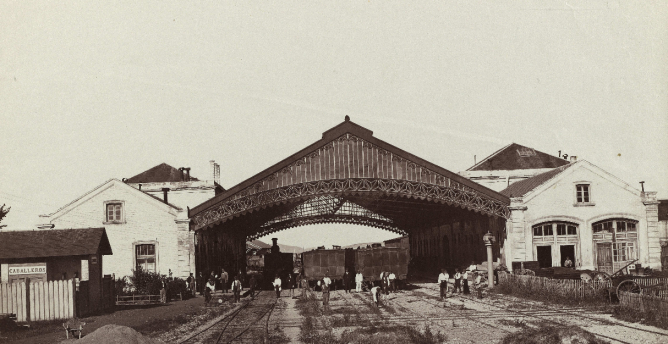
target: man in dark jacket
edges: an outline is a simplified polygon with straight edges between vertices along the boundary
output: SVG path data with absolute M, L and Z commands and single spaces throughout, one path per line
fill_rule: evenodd
M 347 268 L 342 278 L 344 286 L 346 293 L 349 293 L 352 285 L 353 283 L 353 275 L 350 273 L 348 269 Z

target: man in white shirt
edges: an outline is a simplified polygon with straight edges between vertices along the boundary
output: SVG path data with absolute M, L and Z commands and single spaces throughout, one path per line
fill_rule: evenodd
M 279 276 L 277 275 L 276 274 L 274 282 L 272 283 L 276 292 L 276 297 L 280 299 L 280 295 L 282 282 Z
M 356 292 L 358 292 L 358 293 L 362 291 L 363 276 L 361 272 L 358 272 L 356 275 L 355 279 L 356 285 Z
M 392 292 L 396 292 L 396 275 L 392 272 L 390 272 L 389 277 L 390 285 L 390 289 Z
M 328 276 L 325 276 L 323 279 L 323 283 L 327 285 L 328 287 L 331 286 L 332 281 L 331 280 Z
M 242 288 L 242 286 L 238 275 L 237 275 L 232 283 L 232 289 L 234 297 L 234 302 L 236 303 L 240 302 L 240 295 Z
M 445 269 L 442 269 L 441 272 L 438 277 L 438 282 L 440 289 L 440 295 L 441 299 L 447 298 L 447 294 L 449 275 Z

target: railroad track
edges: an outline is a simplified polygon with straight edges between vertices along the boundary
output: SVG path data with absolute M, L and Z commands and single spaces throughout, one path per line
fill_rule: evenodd
M 178 344 L 215 343 L 236 343 L 251 342 L 255 343 L 260 338 L 268 338 L 269 332 L 268 326 L 270 317 L 277 303 L 277 299 L 273 297 L 273 293 L 260 292 L 252 299 L 248 301 L 235 310 L 229 313 L 211 325 L 196 332 L 178 342 Z
M 460 294 L 459 298 L 472 302 L 485 305 L 516 314 L 519 319 L 523 317 L 537 319 L 562 326 L 568 324 L 563 321 L 559 321 L 549 317 L 564 315 L 597 322 L 601 325 L 610 326 L 622 327 L 650 334 L 665 336 L 668 341 L 668 334 L 661 332 L 640 328 L 619 322 L 612 322 L 608 320 L 573 312 L 576 311 L 584 311 L 582 308 L 558 309 L 520 300 L 513 301 L 514 306 L 519 304 L 529 308 L 529 310 L 524 309 L 520 310 L 501 306 L 475 298 L 469 296 L 465 296 Z M 596 336 L 622 343 L 630 343 L 625 340 L 598 333 L 587 331 Z M 426 289 L 438 292 L 435 288 L 427 286 Z M 423 302 L 430 302 L 426 300 Z

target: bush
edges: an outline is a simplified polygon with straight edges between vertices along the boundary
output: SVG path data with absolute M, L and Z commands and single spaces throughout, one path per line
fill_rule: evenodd
M 189 294 L 187 288 L 187 284 L 185 280 L 180 278 L 174 278 L 168 281 L 167 285 L 167 289 L 169 294 L 171 298 L 177 298 L 180 292 L 185 299 Z
M 132 284 L 136 290 L 135 294 L 146 295 L 159 295 L 162 288 L 162 281 L 165 277 L 164 275 L 160 275 L 154 272 L 144 270 L 138 266 L 136 270 L 133 271 L 133 276 L 129 279 L 131 279 Z

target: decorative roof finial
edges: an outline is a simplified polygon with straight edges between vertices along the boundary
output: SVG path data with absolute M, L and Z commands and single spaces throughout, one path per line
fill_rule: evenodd
M 346 114 L 345 119 L 346 123 L 348 121 L 350 121 L 350 117 L 347 115 Z

